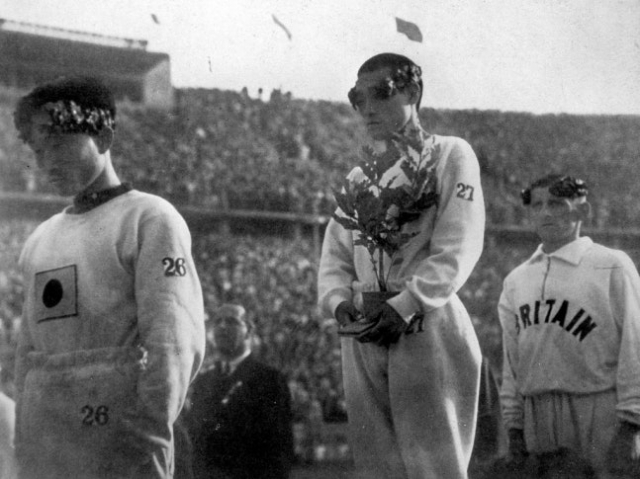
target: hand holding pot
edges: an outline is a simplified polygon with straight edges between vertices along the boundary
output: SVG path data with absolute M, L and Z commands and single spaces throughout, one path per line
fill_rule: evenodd
M 340 326 L 343 327 L 348 325 L 353 322 L 357 321 L 360 314 L 352 302 L 348 301 L 342 301 L 337 307 L 334 314 L 335 317 Z
M 365 339 L 360 342 L 373 342 L 380 346 L 387 347 L 398 341 L 403 333 L 407 330 L 408 326 L 407 322 L 402 318 L 392 306 L 385 302 L 368 318 L 377 324 L 368 331 Z

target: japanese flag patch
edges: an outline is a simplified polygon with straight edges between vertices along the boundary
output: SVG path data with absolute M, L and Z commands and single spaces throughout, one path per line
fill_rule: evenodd
M 47 271 L 36 273 L 35 278 L 35 315 L 36 323 L 73 316 L 77 316 L 77 276 L 76 265 L 68 266 Z

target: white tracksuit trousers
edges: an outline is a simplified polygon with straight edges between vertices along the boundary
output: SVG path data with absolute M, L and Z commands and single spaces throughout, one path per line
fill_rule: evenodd
M 452 300 L 443 307 L 430 312 L 424 319 L 422 328 L 416 325 L 413 332 L 402 336 L 399 342 L 386 349 L 371 343 L 363 344 L 349 338 L 342 338 L 343 371 L 345 392 L 349 414 L 351 445 L 358 470 L 364 479 L 466 479 L 475 436 L 481 361 L 481 352 L 469 316 L 455 295 Z

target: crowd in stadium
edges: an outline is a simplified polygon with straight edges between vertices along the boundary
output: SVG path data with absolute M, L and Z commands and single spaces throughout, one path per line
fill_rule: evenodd
M 179 90 L 176 110 L 171 113 L 122 105 L 113 159 L 123 178 L 141 190 L 155 193 L 178 205 L 188 205 L 210 210 L 223 208 L 331 214 L 334 208 L 332 189 L 357 160 L 357 145 L 364 135 L 349 104 L 298 100 L 275 89 L 268 98 L 251 98 L 246 91 Z M 214 232 L 194 235 L 194 253 L 208 310 L 223 302 L 242 303 L 257 324 L 261 357 L 287 374 L 292 392 L 300 456 L 311 457 L 322 446 L 323 424 L 345 420 L 341 375 L 340 352 L 335 322 L 321 318 L 316 308 L 317 257 L 310 238 L 235 236 Z M 550 159 L 556 170 L 575 163 L 574 172 L 588 179 L 593 186 L 594 224 L 598 228 L 639 224 L 640 207 L 634 199 L 639 188 L 630 172 L 640 154 L 640 119 L 628 117 L 581 117 L 470 111 L 441 111 L 422 109 L 424 124 L 432 132 L 462 136 L 474 147 L 481 164 L 489 224 L 524 225 L 518 196 L 521 186 L 545 170 Z M 489 236 L 481 260 L 460 295 L 474 320 L 485 356 L 498 368 L 500 361 L 500 329 L 495 309 L 504 276 L 530 253 L 530 249 L 504 244 Z M 1 225 L 0 314 L 3 335 L 1 355 L 4 390 L 11 394 L 12 354 L 21 313 L 21 279 L 16 266 L 20 248 L 36 224 L 15 220 Z M 12 98 L 3 98 L 0 107 L 0 187 L 3 191 L 52 192 L 30 168 L 31 155 L 16 137 L 12 123 Z
M 268 99 L 253 98 L 244 92 L 185 89 L 177 91 L 177 106 L 172 113 L 125 104 L 121 107 L 118 122 L 118 139 L 114 147 L 114 160 L 119 171 L 139 189 L 158 193 L 175 203 L 207 207 L 222 207 L 331 214 L 334 207 L 332 190 L 357 160 L 364 133 L 352 108 L 346 103 L 300 100 L 274 89 Z M 640 218 L 640 209 L 633 199 L 639 194 L 631 169 L 640 153 L 640 120 L 629 116 L 538 115 L 489 111 L 446 111 L 423 108 L 421 114 L 424 126 L 434 133 L 455 135 L 466 139 L 477 153 L 482 170 L 489 224 L 524 225 L 524 219 L 518 197 L 520 190 L 551 161 L 554 169 L 562 170 L 565 165 L 576 165 L 575 174 L 587 178 L 594 194 L 594 227 L 622 227 Z M 51 191 L 27 167 L 31 155 L 15 136 L 9 107 L 0 111 L 0 183 L 4 191 Z
M 346 418 L 342 386 L 340 349 L 335 321 L 321 318 L 316 309 L 316 273 L 317 263 L 311 242 L 307 239 L 295 241 L 289 238 L 241 236 L 229 236 L 212 233 L 195 237 L 194 251 L 205 296 L 205 307 L 208 315 L 216 305 L 226 302 L 243 303 L 256 324 L 260 341 L 258 352 L 268 363 L 275 366 L 287 375 L 292 393 L 299 456 L 309 460 L 320 454 L 328 454 L 335 458 L 345 457 L 346 452 L 323 432 L 326 423 L 343 422 Z M 493 306 L 499 297 L 502 278 L 527 252 L 515 249 L 504 252 L 490 243 L 479 265 L 460 295 L 471 312 L 485 354 L 496 368 L 500 363 L 500 329 Z M 16 263 L 22 244 L 35 225 L 14 221 L 3 224 L 1 233 L 3 258 L 7 262 L 0 272 L 0 307 L 3 323 L 2 352 L 4 390 L 10 393 L 12 389 L 13 361 L 17 328 L 20 322 L 22 289 Z

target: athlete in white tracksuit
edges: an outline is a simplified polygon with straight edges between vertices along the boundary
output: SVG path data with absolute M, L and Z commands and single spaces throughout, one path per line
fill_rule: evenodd
M 133 190 L 112 199 L 83 214 L 60 213 L 37 228 L 27 241 L 20 260 L 25 279 L 25 303 L 17 359 L 18 367 L 16 381 L 19 408 L 17 444 L 23 470 L 32 470 L 31 477 L 114 477 L 146 477 L 142 470 L 164 470 L 168 475 L 172 465 L 172 426 L 182 406 L 189 384 L 194 378 L 203 356 L 202 294 L 190 252 L 190 235 L 183 220 L 171 205 L 157 197 Z
M 407 231 L 417 233 L 394 259 L 389 275 L 390 289 L 400 293 L 387 302 L 399 322 L 405 325 L 398 341 L 387 347 L 371 342 L 363 343 L 351 338 L 342 338 L 343 378 L 349 418 L 351 445 L 361 477 L 371 479 L 466 478 L 475 433 L 481 357 L 480 350 L 471 321 L 456 292 L 466 281 L 482 251 L 485 216 L 478 162 L 470 146 L 459 138 L 434 136 L 421 132 L 426 141 L 433 139 L 437 149 L 438 205 L 427 210 L 415 221 L 407 225 Z M 325 233 L 319 272 L 319 303 L 325 317 L 339 317 L 340 304 L 361 306 L 361 291 L 377 291 L 377 283 L 368 252 L 363 246 L 353 246 L 359 233 L 346 230 L 332 218 Z M 356 92 L 364 98 L 354 104 L 369 126 L 369 131 L 374 139 L 384 139 L 384 128 L 379 125 L 398 113 L 395 102 L 402 103 L 408 94 L 405 89 L 390 97 L 379 98 L 374 90 L 381 81 L 387 82 L 388 69 L 374 67 L 372 72 L 360 72 Z M 400 115 L 400 126 L 417 120 L 417 108 L 414 102 L 407 118 Z M 415 317 L 424 317 L 407 330 L 406 325 Z M 395 131 L 399 123 L 389 122 L 386 131 Z M 350 173 L 352 177 L 362 173 L 357 169 Z M 397 181 L 403 181 L 399 169 Z
M 589 237 L 579 237 L 580 222 L 587 212 L 586 188 L 580 180 L 552 176 L 529 189 L 527 200 L 538 232 L 543 241 L 534 254 L 506 277 L 499 305 L 499 316 L 503 331 L 504 360 L 501 396 L 504 423 L 511 436 L 523 430 L 527 450 L 536 453 L 552 451 L 564 447 L 577 451 L 590 461 L 601 476 L 605 477 L 605 458 L 621 421 L 631 430 L 640 423 L 640 278 L 632 261 L 625 253 L 596 244 Z
M 115 125 L 115 107 L 111 93 L 97 80 L 85 78 L 68 78 L 39 87 L 21 100 L 15 114 L 17 130 L 34 152 L 38 166 L 63 195 L 75 196 L 73 204 L 40 225 L 26 241 L 20 260 L 24 281 L 24 307 L 16 358 L 17 419 L 15 444 L 21 479 L 56 479 L 64 477 L 86 479 L 119 478 L 170 479 L 173 475 L 173 425 L 183 405 L 189 385 L 201 365 L 205 347 L 203 299 L 197 272 L 191 255 L 191 237 L 185 221 L 166 200 L 134 190 L 120 182 L 113 168 L 109 152 Z

